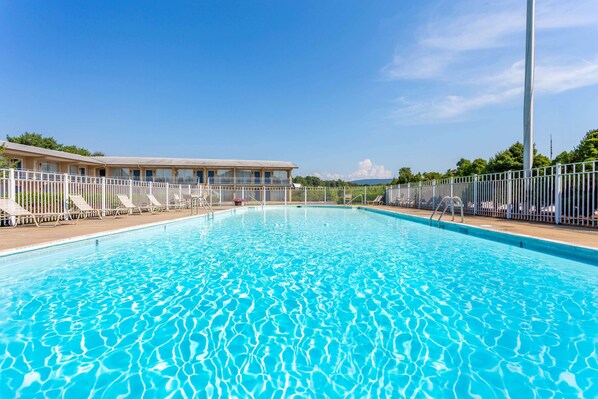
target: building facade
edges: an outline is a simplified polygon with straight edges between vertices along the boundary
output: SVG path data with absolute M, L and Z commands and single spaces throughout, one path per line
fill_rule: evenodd
M 249 186 L 288 186 L 292 184 L 292 171 L 298 167 L 293 162 L 277 161 L 230 160 L 223 160 L 184 158 L 119 157 L 102 156 L 98 157 L 85 156 L 8 142 L 0 140 L 0 146 L 4 146 L 4 155 L 16 169 L 53 173 L 67 173 L 72 175 L 91 176 L 184 184 L 203 184 Z

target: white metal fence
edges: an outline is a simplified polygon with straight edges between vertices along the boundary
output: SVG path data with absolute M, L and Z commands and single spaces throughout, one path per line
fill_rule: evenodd
M 398 185 L 388 187 L 386 191 L 386 204 L 403 207 L 426 209 L 434 210 L 444 196 L 458 196 L 463 200 L 466 214 L 531 221 L 594 227 L 598 227 L 598 161 L 537 168 L 530 171 L 514 171 L 502 173 L 459 177 Z
M 367 187 L 342 187 L 338 188 L 312 187 L 307 188 L 238 186 L 175 184 L 97 177 L 80 176 L 11 169 L 0 169 L 0 197 L 7 197 L 34 213 L 67 213 L 71 206 L 69 195 L 75 194 L 80 195 L 95 209 L 109 210 L 120 206 L 116 195 L 125 194 L 138 206 L 148 205 L 148 194 L 152 194 L 170 210 L 190 206 L 191 195 L 203 195 L 212 206 L 232 205 L 237 199 L 249 205 L 286 204 L 363 204 L 385 194 L 385 186 Z M 3 215 L 0 219 L 0 226 L 10 224 L 10 219 Z

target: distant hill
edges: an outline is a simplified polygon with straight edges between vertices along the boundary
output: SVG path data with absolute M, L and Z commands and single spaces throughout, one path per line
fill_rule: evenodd
M 389 184 L 392 180 L 393 179 L 363 179 L 359 180 L 352 181 L 349 183 L 352 183 L 360 185 L 385 185 Z

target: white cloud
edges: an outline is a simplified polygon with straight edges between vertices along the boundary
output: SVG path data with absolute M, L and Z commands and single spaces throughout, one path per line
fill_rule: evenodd
M 489 106 L 510 102 L 521 97 L 524 77 L 524 62 L 521 58 L 525 29 L 525 2 L 511 0 L 503 2 L 485 3 L 472 2 L 454 6 L 460 8 L 431 19 L 426 28 L 421 30 L 413 46 L 397 48 L 392 61 L 381 69 L 382 75 L 391 80 L 423 79 L 439 83 L 427 97 L 407 96 L 407 90 L 398 101 L 398 106 L 391 114 L 392 119 L 403 124 L 458 120 L 469 112 Z M 556 46 L 559 50 L 549 53 L 545 42 L 544 53 L 536 59 L 535 80 L 535 92 L 540 95 L 559 93 L 564 91 L 598 84 L 598 53 L 589 52 L 577 57 L 561 51 L 562 47 Z M 541 33 L 550 30 L 559 31 L 565 29 L 593 29 L 594 33 L 598 24 L 598 0 L 581 0 L 573 2 L 564 0 L 545 0 L 536 6 L 536 20 L 537 36 L 547 38 Z
M 326 172 L 324 173 L 314 173 L 314 176 L 328 180 L 335 180 L 340 179 L 350 181 L 364 179 L 385 179 L 393 177 L 393 173 L 382 165 L 375 164 L 368 158 L 359 162 L 356 170 L 346 175 L 335 173 Z

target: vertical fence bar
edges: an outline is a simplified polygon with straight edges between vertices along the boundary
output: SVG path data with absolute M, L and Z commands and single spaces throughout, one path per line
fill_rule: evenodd
M 101 177 L 101 200 L 102 216 L 105 216 L 106 214 L 106 179 L 105 177 Z
M 169 189 L 169 183 L 167 182 L 165 183 L 165 187 L 166 205 L 166 209 L 167 211 L 170 210 L 170 206 Z
M 478 175 L 476 174 L 474 175 L 473 186 L 473 214 L 476 215 L 478 214 Z
M 9 169 L 8 190 L 8 198 L 11 200 L 16 202 L 16 188 L 15 171 L 14 167 Z M 16 224 L 16 217 L 14 216 L 10 216 L 9 221 L 10 225 L 13 226 Z
M 326 206 L 327 200 L 327 188 L 325 185 L 324 190 L 324 203 Z
M 66 173 L 64 173 L 63 178 L 63 207 L 64 219 L 66 220 L 68 215 L 69 193 L 69 175 Z
M 506 217 L 507 219 L 511 219 L 512 215 L 513 204 L 512 189 L 512 172 L 508 170 L 507 175 L 507 201 Z
M 304 187 L 304 205 L 308 204 L 307 203 L 307 187 Z
M 554 182 L 554 198 L 555 202 L 554 209 L 554 220 L 555 224 L 561 224 L 562 202 L 562 185 L 561 168 L 561 164 L 556 164 L 556 173 L 554 176 L 555 181 Z

